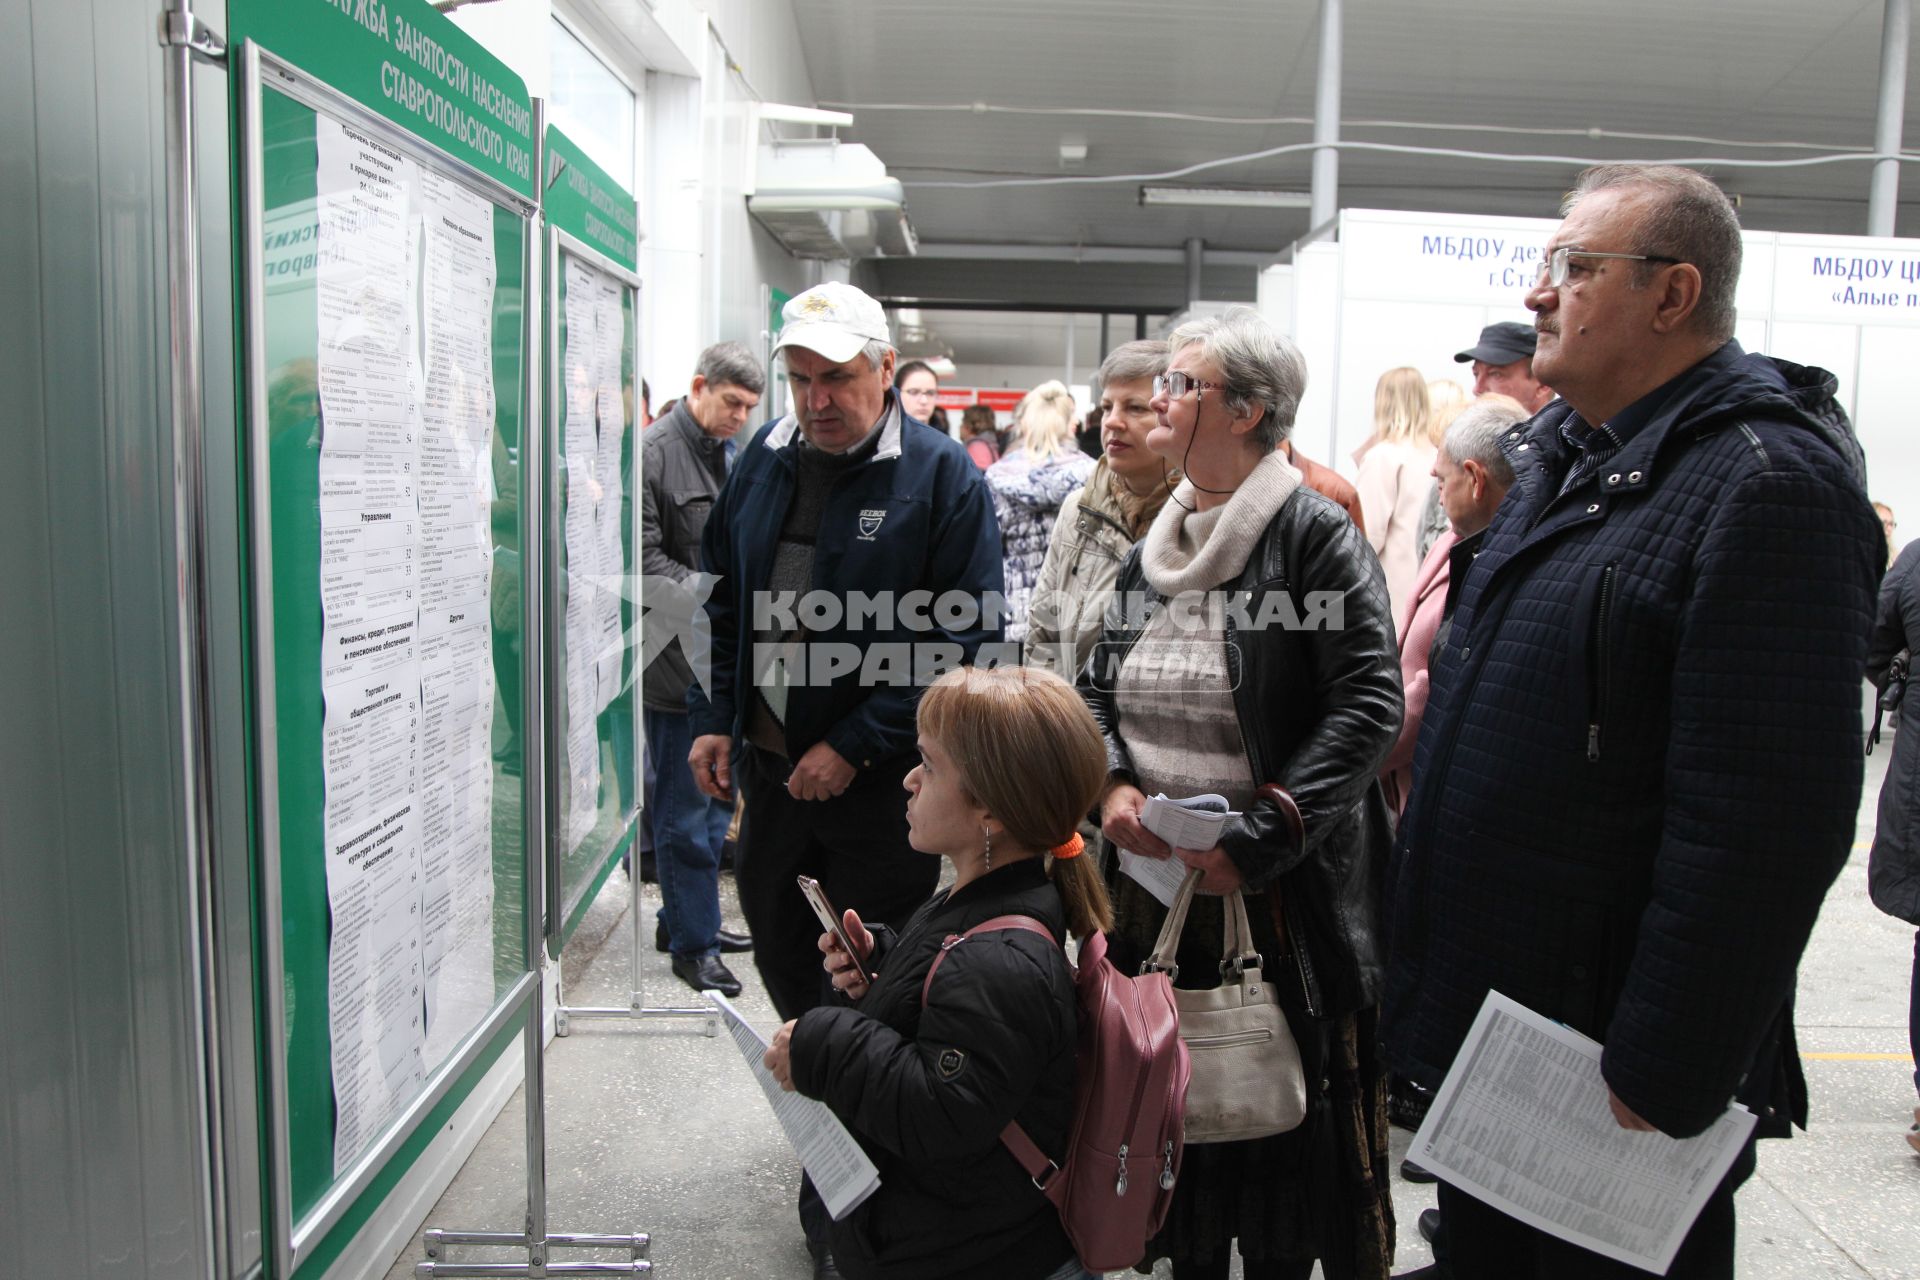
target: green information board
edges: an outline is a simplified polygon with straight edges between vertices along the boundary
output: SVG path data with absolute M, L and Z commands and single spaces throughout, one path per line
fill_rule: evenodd
M 637 271 L 637 206 L 634 199 L 561 130 L 549 125 L 545 135 L 548 181 L 541 200 L 543 215 L 549 224 L 592 247 L 612 263 L 630 272 Z
M 532 202 L 536 197 L 532 103 L 520 78 L 423 0 L 232 0 L 228 41 L 235 48 L 249 38 L 314 80 L 327 85 Z
M 637 347 L 635 202 L 559 130 L 548 127 L 547 186 L 542 200 L 548 244 L 548 325 L 549 559 L 548 695 L 550 742 L 549 828 L 555 845 L 548 861 L 555 899 L 548 925 L 549 950 L 556 957 L 615 864 L 633 847 L 638 802 L 637 610 L 635 351 Z
M 229 10 L 244 73 L 237 77 L 247 420 L 253 548 L 261 953 L 266 1007 L 270 1275 L 317 1276 L 335 1259 L 520 1032 L 532 990 L 530 850 L 540 835 L 522 777 L 529 757 L 522 548 L 533 544 L 524 505 L 533 144 L 531 104 L 518 80 L 426 4 L 255 0 Z

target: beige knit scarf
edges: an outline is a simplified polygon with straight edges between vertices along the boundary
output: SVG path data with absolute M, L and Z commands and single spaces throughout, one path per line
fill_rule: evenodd
M 1154 520 L 1142 544 L 1142 566 L 1146 579 L 1159 594 L 1170 599 L 1186 592 L 1208 592 L 1239 576 L 1263 533 L 1301 482 L 1301 475 L 1278 450 L 1263 459 L 1223 505 L 1206 511 L 1192 511 L 1197 493 L 1190 479 L 1183 480 Z

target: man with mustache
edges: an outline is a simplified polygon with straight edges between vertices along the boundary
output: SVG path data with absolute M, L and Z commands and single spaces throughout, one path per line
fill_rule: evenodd
M 1795 971 L 1825 892 L 1850 853 L 1862 780 L 1860 687 L 1884 540 L 1865 493 L 1862 453 L 1827 373 L 1744 352 L 1732 338 L 1742 240 L 1731 202 L 1701 174 L 1670 166 L 1608 165 L 1581 175 L 1526 304 L 1536 314 L 1535 374 L 1562 399 L 1500 437 L 1515 479 L 1463 581 L 1447 637 L 1438 648 L 1390 885 L 1390 956 L 1382 1034 L 1392 1066 L 1425 1087 L 1438 1086 L 1490 989 L 1600 1041 L 1611 1112 L 1624 1129 L 1700 1134 L 1736 1101 L 1754 1109 L 1765 1133 L 1804 1119 L 1805 1094 L 1790 1030 Z M 1642 1274 L 1525 1225 L 1443 1182 L 1439 1195 L 1455 1276 L 1586 1278 Z M 1755 1168 L 1751 1141 L 1698 1217 L 1668 1275 L 1731 1278 L 1734 1266 L 1733 1191 Z
M 821 929 L 795 882 L 798 874 L 817 878 L 835 908 L 856 910 L 863 921 L 898 926 L 934 891 L 940 864 L 909 845 L 903 779 L 917 763 L 915 715 L 922 681 L 940 673 L 926 662 L 972 663 L 981 643 L 1001 641 L 1002 545 L 987 483 L 961 443 L 904 413 L 892 387 L 896 356 L 882 307 L 855 287 L 830 281 L 787 302 L 776 352 L 785 358 L 793 411 L 761 429 L 741 451 L 703 531 L 702 566 L 722 579 L 705 604 L 711 627 L 711 679 L 687 693 L 693 739 L 688 761 L 701 792 L 730 804 L 736 778 L 743 789 L 743 814 L 736 879 L 761 976 L 781 1020 L 792 1020 L 824 1001 L 828 988 L 817 944 Z M 838 1275 L 826 1244 L 827 1213 L 810 1183 L 802 1182 L 800 1213 L 818 1276 Z

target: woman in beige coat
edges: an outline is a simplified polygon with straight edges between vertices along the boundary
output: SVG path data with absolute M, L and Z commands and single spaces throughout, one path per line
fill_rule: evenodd
M 1145 445 L 1145 436 L 1158 422 L 1151 405 L 1154 381 L 1167 367 L 1166 342 L 1142 340 L 1118 346 L 1100 366 L 1102 456 L 1086 485 L 1068 496 L 1061 506 L 1032 598 L 1025 654 L 1026 664 L 1047 668 L 1071 680 L 1101 635 L 1103 615 L 1123 557 L 1151 524 L 1180 475 Z
M 1416 368 L 1400 367 L 1384 373 L 1377 384 L 1375 399 L 1375 441 L 1361 459 L 1355 483 L 1363 510 L 1365 532 L 1384 570 L 1395 617 L 1399 616 L 1419 568 L 1418 542 L 1424 505 L 1433 482 L 1431 477 L 1435 448 L 1428 437 L 1429 401 L 1425 378 Z

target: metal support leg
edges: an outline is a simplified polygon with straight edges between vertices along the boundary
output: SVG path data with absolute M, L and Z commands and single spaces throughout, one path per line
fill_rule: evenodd
M 560 993 L 555 1009 L 555 1029 L 558 1036 L 569 1036 L 572 1020 L 632 1020 L 662 1018 L 701 1019 L 705 1022 L 703 1032 L 709 1039 L 717 1036 L 719 1022 L 717 1010 L 709 1002 L 702 1007 L 648 1006 L 645 1001 L 642 982 L 643 910 L 643 883 L 638 864 L 639 854 L 637 838 L 632 853 L 630 878 L 631 895 L 630 908 L 632 944 L 630 963 L 630 998 L 627 1007 L 592 1007 L 570 1006 L 565 1003 L 564 974 L 562 969 Z
M 428 1261 L 416 1264 L 416 1276 L 467 1278 L 490 1277 L 619 1276 L 647 1275 L 651 1273 L 649 1234 L 620 1235 L 548 1234 L 542 1242 L 541 1261 L 532 1260 L 536 1250 L 527 1233 L 429 1231 L 422 1238 Z M 529 1262 L 454 1262 L 446 1254 L 451 1246 L 528 1249 Z M 554 1249 L 625 1250 L 629 1256 L 625 1260 L 609 1262 L 545 1262 L 544 1251 Z

